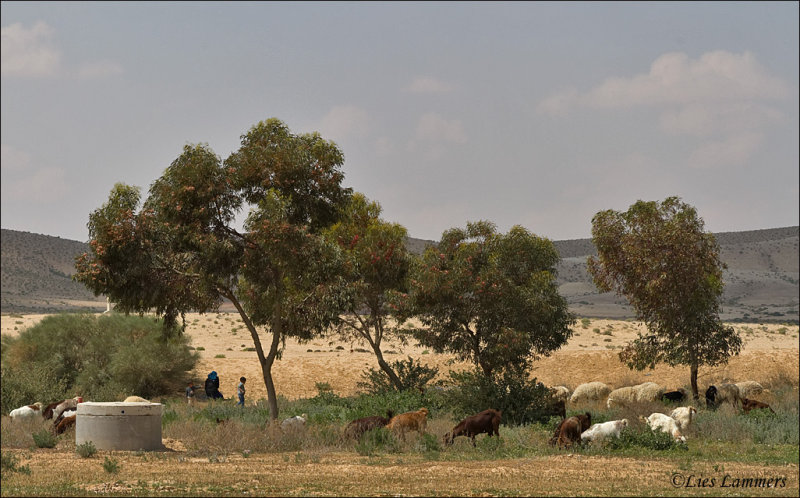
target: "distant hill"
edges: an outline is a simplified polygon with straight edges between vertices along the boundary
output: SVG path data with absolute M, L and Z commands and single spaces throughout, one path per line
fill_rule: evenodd
M 800 299 L 800 252 L 798 244 L 799 226 L 715 234 L 721 250 L 721 258 L 729 267 L 724 273 L 725 287 L 723 298 L 722 318 L 729 321 L 778 322 L 798 323 L 798 306 Z M 107 307 L 103 296 L 96 297 L 82 285 L 71 280 L 76 256 L 88 250 L 88 244 L 45 235 L 2 229 L 2 264 L 1 268 L 2 294 L 0 305 L 3 313 L 45 313 L 82 310 L 102 311 Z M 559 291 L 568 301 L 573 312 L 582 317 L 629 319 L 634 317 L 634 312 L 625 299 L 610 293 L 598 293 L 586 269 L 586 256 L 597 254 L 590 239 L 553 241 L 562 258 L 558 268 Z M 406 241 L 410 250 L 418 255 L 437 241 L 410 238 Z

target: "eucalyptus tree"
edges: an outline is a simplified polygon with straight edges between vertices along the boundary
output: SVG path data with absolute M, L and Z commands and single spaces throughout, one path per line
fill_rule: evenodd
M 381 346 L 383 339 L 390 337 L 404 341 L 404 336 L 397 331 L 403 320 L 398 318 L 397 302 L 407 291 L 409 269 L 413 257 L 406 248 L 407 231 L 399 224 L 386 222 L 380 218 L 381 208 L 377 202 L 370 201 L 362 194 L 356 193 L 352 197 L 340 221 L 328 230 L 327 236 L 338 245 L 345 259 L 343 283 L 346 287 L 346 314 L 342 316 L 339 330 L 343 338 L 349 339 L 354 338 L 365 340 L 373 350 L 380 368 L 388 377 L 391 384 L 398 391 L 406 388 L 397 374 L 384 358 Z
M 691 389 L 695 400 L 699 397 L 697 382 L 699 365 L 713 366 L 727 362 L 730 356 L 738 354 L 743 342 L 733 327 L 725 326 L 719 318 L 720 300 L 723 290 L 722 270 L 726 267 L 719 257 L 719 247 L 713 234 L 704 231 L 704 224 L 694 208 L 677 197 L 670 197 L 661 202 L 638 201 L 625 212 L 610 210 L 598 212 L 592 219 L 592 236 L 599 255 L 588 259 L 588 268 L 598 289 L 605 292 L 612 291 L 627 298 L 636 311 L 637 318 L 647 324 L 647 330 L 624 348 L 619 357 L 630 367 L 640 370 L 662 362 L 672 365 L 689 365 Z
M 272 419 L 278 418 L 277 394 L 270 370 L 290 336 L 306 340 L 323 331 L 338 318 L 342 303 L 337 293 L 342 262 L 339 249 L 319 234 L 323 229 L 336 222 L 352 191 L 341 186 L 343 155 L 335 144 L 315 134 L 293 134 L 282 121 L 273 118 L 254 125 L 241 139 L 241 146 L 223 162 L 206 144 L 186 145 L 182 153 L 151 186 L 148 197 L 142 204 L 140 188 L 119 184 L 114 186 L 106 203 L 89 215 L 90 251 L 76 258 L 77 278 L 97 295 L 105 293 L 121 312 L 154 312 L 164 317 L 173 332 L 180 329 L 176 319 L 189 311 L 206 312 L 217 310 L 224 299 L 230 300 L 250 332 L 262 371 Z M 249 210 L 243 229 L 237 229 L 237 215 L 245 209 Z M 271 334 L 264 349 L 261 333 Z
M 520 226 L 515 226 L 506 234 L 497 233 L 495 225 L 489 222 L 467 223 L 466 229 L 455 228 L 445 231 L 438 245 L 425 251 L 413 277 L 408 305 L 426 327 L 415 329 L 415 337 L 423 344 L 439 352 L 452 352 L 463 360 L 473 362 L 488 378 L 505 368 L 523 372 L 537 356 L 549 354 L 565 344 L 572 333 L 571 326 L 575 321 L 564 298 L 559 295 L 556 280 L 559 255 L 552 242 L 545 238 L 539 237 Z

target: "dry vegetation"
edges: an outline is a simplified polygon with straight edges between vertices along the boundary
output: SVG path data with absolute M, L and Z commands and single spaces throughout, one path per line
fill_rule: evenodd
M 393 452 L 381 452 L 368 456 L 359 453 L 352 442 L 338 440 L 339 425 L 316 425 L 306 437 L 288 437 L 265 426 L 246 425 L 234 420 L 222 425 L 183 422 L 192 418 L 177 392 L 169 410 L 179 412 L 179 421 L 167 425 L 164 434 L 165 452 L 101 452 L 88 459 L 75 453 L 74 430 L 61 437 L 54 449 L 35 448 L 28 430 L 10 426 L 7 416 L 2 418 L 3 455 L 30 472 L 3 472 L 2 495 L 211 495 L 215 496 L 268 495 L 288 496 L 329 495 L 459 495 L 463 496 L 592 495 L 679 495 L 694 494 L 774 496 L 796 496 L 798 487 L 797 448 L 766 444 L 734 446 L 724 442 L 690 440 L 688 453 L 639 454 L 584 451 L 560 452 L 546 446 L 547 432 L 533 427 L 501 428 L 504 445 L 496 445 L 481 436 L 476 450 L 465 440 L 440 451 L 426 451 L 426 440 L 413 435 Z M 688 385 L 688 368 L 659 367 L 652 371 L 632 372 L 617 361 L 618 348 L 637 333 L 640 323 L 591 319 L 577 322 L 573 339 L 557 353 L 536 363 L 535 375 L 548 385 L 575 385 L 598 379 L 615 387 L 653 380 L 671 389 Z M 354 394 L 363 369 L 377 365 L 364 344 L 341 343 L 335 338 L 300 344 L 289 340 L 283 359 L 273 368 L 278 393 L 292 400 L 317 395 L 316 382 L 327 382 L 341 397 Z M 798 380 L 798 326 L 776 324 L 735 324 L 745 339 L 745 350 L 724 367 L 700 369 L 700 388 L 713 382 L 754 380 L 786 396 L 796 405 Z M 222 380 L 221 390 L 228 399 L 233 396 L 237 377 L 248 376 L 248 403 L 267 397 L 250 337 L 235 314 L 187 315 L 188 333 L 202 357 L 193 379 L 201 384 L 209 370 L 217 370 Z M 414 345 L 388 344 L 388 361 L 409 356 L 445 370 L 466 366 Z M 762 489 L 720 488 L 725 474 L 733 478 L 786 477 L 785 487 Z M 43 315 L 2 315 L 2 333 L 15 334 L 41 319 Z M 714 488 L 674 488 L 669 482 L 676 473 L 717 479 Z M 427 431 L 438 438 L 452 427 L 452 419 L 432 419 Z M 117 466 L 116 474 L 104 470 L 109 461 Z M 787 403 L 767 396 L 765 402 Z M 194 410 L 203 410 L 202 401 Z

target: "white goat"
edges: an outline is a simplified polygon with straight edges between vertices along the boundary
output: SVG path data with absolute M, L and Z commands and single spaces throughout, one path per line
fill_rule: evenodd
M 675 419 L 665 414 L 656 412 L 652 414 L 644 419 L 651 430 L 660 430 L 669 434 L 677 441 L 685 442 L 686 438 L 682 434 Z
M 674 419 L 677 423 L 679 428 L 682 432 L 686 431 L 695 417 L 697 410 L 693 407 L 685 406 L 674 409 L 669 416 Z
M 34 420 L 43 418 L 43 405 L 40 401 L 33 404 L 20 407 L 11 411 L 9 415 L 13 421 Z
M 285 432 L 297 432 L 303 430 L 305 427 L 307 419 L 307 416 L 304 412 L 302 415 L 298 416 L 291 417 L 286 419 L 281 422 L 281 429 Z
M 628 419 L 622 419 L 620 420 L 610 421 L 593 425 L 581 434 L 581 440 L 584 442 L 591 442 L 600 441 L 609 437 L 614 437 L 619 438 L 621 432 L 628 424 Z

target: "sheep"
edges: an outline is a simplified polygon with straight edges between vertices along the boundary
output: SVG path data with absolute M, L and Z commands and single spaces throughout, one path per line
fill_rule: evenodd
M 33 420 L 43 418 L 43 405 L 41 402 L 37 402 L 31 405 L 26 405 L 10 411 L 9 415 L 13 421 Z
M 738 387 L 739 391 L 740 398 L 751 398 L 756 395 L 764 393 L 764 388 L 760 383 L 753 381 L 744 381 L 734 384 Z
M 653 382 L 647 382 L 642 384 L 617 389 L 608 394 L 607 407 L 611 408 L 615 405 L 625 405 L 632 402 L 651 402 L 660 400 L 666 389 Z
M 685 442 L 686 438 L 681 432 L 675 419 L 665 414 L 656 412 L 645 418 L 644 419 L 652 431 L 658 429 L 671 435 L 675 441 Z
M 307 416 L 304 412 L 302 415 L 288 418 L 281 422 L 281 429 L 285 432 L 297 432 L 302 431 L 305 427 L 307 419 Z
M 571 392 L 566 386 L 557 386 L 549 388 L 553 393 L 553 398 L 557 400 L 566 402 L 569 400 Z
M 674 419 L 677 423 L 679 428 L 683 433 L 687 430 L 695 416 L 697 411 L 694 407 L 690 407 L 680 407 L 675 409 L 670 413 L 670 417 Z
M 576 387 L 569 400 L 572 405 L 586 402 L 599 401 L 605 399 L 611 391 L 610 387 L 604 383 L 595 381 L 595 382 L 584 383 Z
M 715 409 L 720 406 L 723 402 L 730 402 L 737 410 L 741 402 L 741 396 L 739 392 L 739 388 L 734 384 L 725 383 L 718 386 L 713 385 L 708 388 L 705 394 L 707 405 L 710 408 Z
M 621 419 L 597 424 L 593 425 L 582 433 L 580 437 L 582 442 L 592 443 L 601 441 L 606 438 L 611 437 L 619 438 L 622 430 L 628 426 L 628 419 Z
M 141 397 L 137 396 L 127 396 L 123 402 L 128 403 L 150 403 L 150 401 Z
M 408 412 L 394 416 L 386 426 L 387 429 L 392 430 L 399 430 L 402 439 L 405 439 L 405 432 L 408 430 L 417 430 L 421 435 L 425 432 L 427 421 L 428 410 L 424 407 L 415 412 Z

